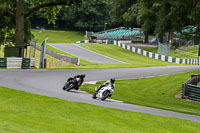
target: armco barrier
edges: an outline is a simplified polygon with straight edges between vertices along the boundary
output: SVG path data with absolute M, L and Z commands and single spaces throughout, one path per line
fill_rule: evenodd
M 12 57 L 8 57 L 6 58 L 0 58 L 0 68 L 15 69 L 22 69 L 20 68 L 24 69 L 35 68 L 35 58 L 24 58 Z
M 6 68 L 7 66 L 7 58 L 0 58 L 0 68 Z
M 66 61 L 73 64 L 79 65 L 79 59 L 78 58 L 74 58 L 69 56 L 66 56 L 55 52 L 48 49 L 46 49 L 46 53 L 51 56 L 57 59 L 64 61 Z M 41 50 L 41 47 L 38 45 L 36 45 L 36 49 Z
M 22 64 L 22 58 L 12 57 L 7 57 L 7 68 L 10 69 L 20 69 Z
M 198 65 L 198 59 L 185 59 L 172 57 L 158 54 L 143 50 L 139 48 L 133 47 L 126 44 L 122 43 L 119 41 L 114 40 L 113 43 L 112 42 L 112 41 L 107 40 L 106 43 L 108 44 L 113 44 L 117 46 L 130 51 L 134 53 L 141 54 L 139 55 L 147 56 L 147 57 L 155 59 L 164 61 L 173 63 L 182 64 L 189 64 Z
M 34 58 L 30 58 L 30 68 L 36 68 L 36 59 Z
M 26 69 L 30 68 L 30 64 L 31 60 L 30 58 L 23 58 L 22 60 L 21 67 L 22 69 Z
M 198 86 L 198 82 L 200 81 L 200 74 L 195 74 L 197 75 L 191 75 L 191 77 L 188 81 L 183 84 L 182 91 L 182 98 L 187 98 L 191 100 L 198 101 L 200 101 L 200 86 Z

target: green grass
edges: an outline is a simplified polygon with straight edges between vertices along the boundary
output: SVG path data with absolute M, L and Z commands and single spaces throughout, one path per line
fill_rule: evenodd
M 55 48 L 49 45 L 47 45 L 47 48 L 57 53 L 72 57 L 77 58 L 78 58 L 78 57 L 71 55 L 65 52 Z M 91 62 L 81 59 L 80 58 L 80 63 L 81 67 L 89 66 L 98 65 L 98 63 L 95 63 Z M 70 68 L 70 66 L 66 67 L 69 68 Z M 76 68 L 78 67 L 77 65 Z
M 104 55 L 110 57 L 124 62 L 129 64 L 120 64 L 116 66 L 123 67 L 143 67 L 160 66 L 177 65 L 179 64 L 165 62 L 163 61 L 153 59 L 137 54 L 131 52 L 127 50 L 121 48 L 114 45 L 100 44 L 89 45 L 91 44 L 87 45 L 79 45 L 82 47 L 93 51 Z
M 59 60 L 47 54 L 46 54 L 45 58 L 47 59 L 47 68 L 50 69 L 51 68 L 56 69 L 68 67 L 74 67 L 77 65 L 73 64 L 63 61 Z M 40 58 L 40 51 L 38 50 L 37 49 L 35 55 L 36 63 L 36 67 L 39 68 Z
M 40 39 L 36 42 L 38 43 L 42 43 L 44 40 L 44 39 L 48 37 L 48 41 L 46 42 L 51 43 L 74 43 L 78 41 L 84 40 L 84 32 L 72 31 L 66 31 L 50 30 L 43 30 L 41 34 L 40 31 L 41 30 L 32 29 L 31 31 L 34 35 L 36 39 Z
M 0 46 L 0 58 L 3 58 L 4 57 L 3 46 Z
M 0 132 L 3 133 L 41 133 L 39 132 L 46 133 L 134 133 L 172 133 L 190 133 L 198 133 L 200 129 L 199 123 L 174 118 L 170 118 L 150 115 L 148 114 L 137 113 L 102 107 L 80 103 L 71 102 L 49 97 L 41 96 L 21 91 L 18 91 L 6 88 L 0 87 Z
M 105 68 L 123 68 L 140 67 L 144 67 L 159 66 L 178 65 L 180 64 L 178 64 L 170 63 L 152 59 L 136 54 L 113 45 L 99 44 L 89 44 L 85 45 L 78 45 L 91 50 L 110 57 L 115 59 L 123 61 L 130 64 L 107 64 L 95 63 L 80 59 L 80 66 L 65 66 L 65 69 L 86 69 Z M 47 44 L 47 48 L 53 51 L 67 56 L 76 57 L 48 45 Z M 101 52 L 103 50 L 106 52 Z M 89 48 L 94 48 L 92 49 Z
M 112 97 L 114 99 L 120 100 L 125 102 L 128 103 L 139 105 L 147 106 L 157 108 L 179 112 L 181 112 L 191 114 L 200 115 L 200 104 L 198 103 L 193 102 L 189 101 L 186 101 L 182 99 L 175 98 L 175 97 L 182 89 L 182 84 L 187 81 L 190 77 L 191 73 L 192 74 L 200 73 L 200 69 L 199 71 L 188 72 L 163 76 L 159 76 L 150 78 L 137 79 L 127 80 L 117 80 L 116 83 L 116 87 L 115 92 Z M 99 86 L 99 85 L 103 83 L 104 82 L 101 82 L 96 85 L 87 85 L 83 87 L 83 90 L 93 93 L 94 92 L 94 88 Z

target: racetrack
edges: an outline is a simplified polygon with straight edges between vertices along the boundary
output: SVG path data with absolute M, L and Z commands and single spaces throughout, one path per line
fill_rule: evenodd
M 127 64 L 127 63 L 111 58 L 94 52 L 87 49 L 81 47 L 76 44 L 69 44 L 55 43 L 53 44 L 51 43 L 47 44 L 55 48 L 70 54 L 88 61 L 97 63 L 114 64 Z
M 106 80 L 112 78 L 110 77 L 114 77 L 117 79 L 127 79 L 147 77 L 176 73 L 190 71 L 199 69 L 199 66 L 170 66 L 168 67 L 160 67 L 138 68 L 131 68 L 109 69 L 103 69 L 71 70 L 10 70 L 8 71 L 4 70 L 0 71 L 0 86 L 3 86 L 19 90 L 22 90 L 37 94 L 71 101 L 78 102 L 86 103 L 96 105 L 112 108 L 120 109 L 135 112 L 147 113 L 155 115 L 170 117 L 174 117 L 189 120 L 195 121 L 200 123 L 200 116 L 197 116 L 179 113 L 168 111 L 157 109 L 146 107 L 122 103 L 117 101 L 113 101 L 109 100 L 105 101 L 95 100 L 91 98 L 91 95 L 80 91 L 67 92 L 62 90 L 62 88 L 67 78 L 78 74 L 85 73 L 86 77 L 85 82 L 92 81 Z

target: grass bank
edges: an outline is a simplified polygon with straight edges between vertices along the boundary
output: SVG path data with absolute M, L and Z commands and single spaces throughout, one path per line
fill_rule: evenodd
M 17 132 L 24 133 L 30 132 L 57 133 L 62 133 L 66 132 L 73 133 L 114 133 L 153 133 L 157 132 L 174 133 L 186 133 L 190 132 L 194 133 L 198 133 L 200 129 L 199 123 L 178 119 L 150 115 L 148 114 L 136 113 L 114 109 L 107 108 L 85 104 L 66 101 L 54 98 L 45 97 L 21 91 L 18 91 L 6 88 L 0 87 L 0 132 L 5 133 Z
M 190 77 L 191 73 L 192 74 L 200 73 L 200 69 L 199 71 L 188 72 L 163 76 L 159 76 L 150 78 L 137 79 L 127 80 L 117 80 L 116 83 L 116 87 L 115 92 L 112 97 L 114 99 L 120 100 L 129 103 L 133 104 L 147 106 L 162 109 L 169 110 L 191 114 L 200 115 L 200 104 L 198 103 L 193 102 L 175 98 L 175 97 L 182 89 L 182 84 L 187 81 Z M 93 93 L 94 92 L 94 88 L 99 86 L 99 85 L 103 83 L 104 82 L 101 82 L 95 85 L 85 85 L 83 89 L 84 90 L 88 92 Z
M 32 29 L 31 31 L 35 37 L 35 38 L 39 40 L 36 42 L 41 43 L 45 40 L 44 39 L 48 37 L 48 43 L 74 43 L 78 41 L 84 40 L 84 32 L 72 31 L 67 31 L 51 30 L 40 30 Z
M 180 65 L 181 64 L 170 63 L 162 61 L 149 58 L 135 53 L 133 53 L 129 51 L 111 44 L 110 45 L 106 44 L 88 44 L 84 45 L 79 45 L 82 47 L 90 50 L 101 54 L 107 56 L 124 62 L 129 64 L 120 64 L 116 66 L 129 67 L 143 67 L 160 66 L 176 65 Z

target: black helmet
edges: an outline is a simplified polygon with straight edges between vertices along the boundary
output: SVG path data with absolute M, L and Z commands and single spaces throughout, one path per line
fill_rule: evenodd
M 115 82 L 115 78 L 111 78 L 110 81 L 112 84 Z
M 85 75 L 85 74 L 81 74 L 81 75 L 84 79 Z

